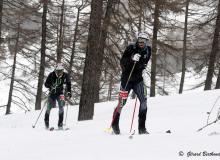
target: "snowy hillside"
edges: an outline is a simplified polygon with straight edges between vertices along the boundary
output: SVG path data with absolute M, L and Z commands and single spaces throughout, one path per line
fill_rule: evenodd
M 71 129 L 66 131 L 48 131 L 44 129 L 43 120 L 44 111 L 35 129 L 32 126 L 40 112 L 31 111 L 33 112 L 14 114 L 0 117 L 0 159 L 3 160 L 91 160 L 176 160 L 180 159 L 183 160 L 220 160 L 220 121 L 210 126 L 199 132 L 196 131 L 206 124 L 208 114 L 216 100 L 220 94 L 220 90 L 214 90 L 205 92 L 193 93 L 189 93 L 181 95 L 168 96 L 152 98 L 148 98 L 148 107 L 147 128 L 150 133 L 149 135 L 137 135 L 137 110 L 135 118 L 134 127 L 136 132 L 132 139 L 129 139 L 129 133 L 134 103 L 134 100 L 128 100 L 127 104 L 123 109 L 120 123 L 121 135 L 117 136 L 104 132 L 105 129 L 109 127 L 113 110 L 117 102 L 100 103 L 96 105 L 95 110 L 94 121 L 89 121 L 77 122 L 78 106 L 69 106 L 67 125 L 65 125 Z M 52 109 L 50 121 L 51 125 L 56 127 L 58 116 L 58 109 Z M 215 120 L 217 113 L 217 109 L 220 108 L 220 99 L 216 104 L 210 117 L 210 121 Z M 164 132 L 171 129 L 171 135 Z

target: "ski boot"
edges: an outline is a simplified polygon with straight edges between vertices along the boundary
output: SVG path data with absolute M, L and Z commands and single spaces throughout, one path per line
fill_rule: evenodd
M 149 134 L 149 132 L 145 129 L 147 128 L 139 128 L 139 134 Z
M 146 129 L 145 124 L 146 118 L 146 114 L 141 114 L 143 113 L 139 114 L 139 125 L 138 126 L 139 134 L 149 134 L 149 133 Z
M 115 135 L 119 135 L 120 134 L 120 129 L 119 129 L 119 118 L 120 118 L 120 114 L 119 113 L 115 113 L 115 116 L 113 117 L 112 129 L 113 129 L 113 132 Z M 114 115 L 114 114 L 113 115 Z
M 58 127 L 59 130 L 63 130 L 63 117 L 64 113 L 59 113 Z
M 112 125 L 113 132 L 115 135 L 119 135 L 120 134 L 120 130 L 118 125 Z

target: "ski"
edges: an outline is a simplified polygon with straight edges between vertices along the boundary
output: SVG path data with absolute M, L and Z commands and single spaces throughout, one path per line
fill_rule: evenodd
M 67 127 L 65 128 L 61 128 L 63 129 L 59 128 L 55 129 L 57 131 L 66 131 L 71 129 Z
M 53 131 L 54 129 L 54 127 L 46 127 L 44 128 L 48 131 Z
M 167 130 L 162 132 L 158 132 L 146 134 L 139 134 L 134 131 L 136 130 L 134 130 L 130 133 L 129 134 L 128 138 L 131 139 L 136 135 L 141 135 L 139 136 L 145 135 L 160 134 L 171 134 L 172 133 L 171 130 Z M 112 135 L 117 135 L 115 136 L 120 135 L 118 136 L 122 135 L 120 136 L 127 135 L 126 133 L 114 134 L 114 133 L 111 128 L 108 128 L 104 130 L 104 132 L 109 134 Z
M 67 127 L 65 128 L 57 128 L 51 127 L 47 129 L 49 130 L 47 131 L 66 131 L 71 129 Z

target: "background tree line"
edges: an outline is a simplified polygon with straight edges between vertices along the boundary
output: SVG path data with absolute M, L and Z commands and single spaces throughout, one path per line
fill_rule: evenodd
M 56 62 L 64 62 L 66 71 L 71 75 L 73 96 L 70 103 L 75 104 L 79 104 L 79 120 L 93 119 L 94 103 L 103 101 L 116 99 L 119 86 L 120 72 L 119 60 L 126 46 L 131 42 L 135 41 L 137 32 L 148 32 L 152 48 L 152 59 L 148 66 L 149 80 L 149 95 L 153 97 L 158 94 L 163 95 L 167 95 L 171 93 L 184 92 L 185 83 L 189 83 L 186 79 L 187 75 L 192 75 L 200 80 L 189 89 L 202 88 L 205 90 L 216 89 L 220 88 L 219 34 L 220 20 L 220 4 L 219 0 L 153 0 L 146 1 L 142 0 L 41 0 L 0 0 L 0 64 L 1 68 L 0 73 L 0 80 L 10 82 L 8 85 L 9 91 L 7 104 L 0 107 L 6 109 L 6 114 L 11 113 L 11 103 L 26 111 L 34 108 L 37 110 L 41 109 L 42 100 L 46 99 L 48 92 L 44 89 L 43 84 L 48 73 L 53 70 Z

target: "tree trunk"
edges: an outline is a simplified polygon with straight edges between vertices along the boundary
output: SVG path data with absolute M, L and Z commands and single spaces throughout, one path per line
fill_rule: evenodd
M 59 35 L 59 39 L 57 49 L 57 62 L 61 62 L 63 53 L 63 35 L 64 37 L 63 30 L 64 15 L 64 12 L 65 0 L 62 1 L 61 11 L 60 26 Z
M 212 46 L 212 49 L 210 54 L 209 61 L 208 70 L 205 83 L 205 87 L 204 90 L 210 90 L 212 85 L 212 80 L 214 72 L 215 63 L 216 59 L 216 56 L 218 52 L 219 46 L 218 48 L 219 40 L 220 24 L 220 0 L 219 0 L 218 5 L 217 16 L 214 35 Z
M 71 72 L 72 74 L 73 61 L 75 54 L 75 48 L 77 40 L 78 31 L 79 21 L 80 12 L 81 10 L 79 6 L 77 13 L 77 17 L 75 27 L 73 41 L 72 47 L 72 51 L 70 61 L 68 73 L 71 75 L 72 75 Z
M 41 49 L 41 53 L 40 68 L 38 80 L 37 95 L 36 94 L 35 110 L 40 110 L 41 108 L 41 103 L 42 89 L 44 81 L 45 64 L 45 60 L 46 52 L 45 54 L 46 48 L 46 37 L 47 23 L 46 25 L 47 21 L 47 17 L 48 3 L 49 2 L 45 1 L 43 3 L 43 7 L 42 24 L 42 32 Z
M 163 95 L 166 95 L 165 91 L 166 89 L 165 90 L 166 78 L 166 73 L 167 63 L 166 58 L 167 60 L 167 54 L 168 53 L 164 52 L 164 56 L 163 67 L 163 86 L 162 91 L 163 89 Z
M 141 32 L 142 30 L 142 19 L 143 15 L 142 17 L 143 13 L 143 10 L 141 2 L 139 0 L 139 5 L 140 9 L 139 14 L 140 12 L 139 16 L 138 27 L 138 32 Z
M 157 54 L 156 56 L 157 52 L 157 36 L 159 28 L 159 24 L 160 8 L 159 0 L 156 0 L 154 12 L 154 17 L 153 32 L 152 49 L 152 58 L 151 75 L 151 81 L 150 92 L 150 96 L 153 97 L 155 96 L 156 78 L 156 68 Z
M 187 39 L 187 35 L 188 19 L 188 12 L 189 4 L 190 0 L 186 0 L 186 4 L 185 17 L 184 32 L 183 44 L 183 48 L 182 63 L 182 72 L 180 84 L 179 93 L 181 94 L 183 91 L 184 81 L 185 77 L 186 65 L 186 52 L 187 48 L 186 45 Z
M 97 76 L 98 78 L 98 74 L 97 70 L 99 70 L 99 65 L 97 65 L 97 61 L 100 61 L 99 53 L 98 49 L 99 49 L 100 36 L 101 30 L 102 8 L 103 4 L 103 0 L 92 0 L 91 5 L 90 25 L 89 30 L 88 38 L 86 55 L 85 64 L 83 75 L 82 85 L 80 101 L 79 108 L 78 120 L 89 120 L 93 118 L 94 110 L 94 106 L 96 94 L 96 86 L 99 82 Z
M 114 80 L 113 74 L 110 74 L 109 81 L 109 85 L 108 92 L 107 101 L 111 101 L 112 97 L 112 92 L 113 82 L 113 78 Z
M 12 69 L 11 80 L 9 92 L 8 101 L 6 109 L 6 115 L 9 114 L 10 114 L 11 105 L 12 101 L 13 91 L 14 83 L 15 79 L 14 81 L 15 74 L 16 64 L 17 60 L 16 62 L 17 56 L 19 42 L 20 32 L 20 21 L 18 24 L 18 29 L 17 34 L 15 47 L 14 58 Z
M 2 42 L 2 33 L 1 35 L 2 31 L 2 19 L 3 13 L 2 15 L 3 5 L 3 0 L 0 0 L 0 46 Z
M 98 50 L 99 58 L 96 62 L 97 64 L 97 82 L 99 82 L 95 84 L 95 102 L 99 102 L 99 96 L 100 84 L 100 80 L 102 71 L 103 61 L 105 53 L 104 49 L 106 45 L 106 41 L 108 30 L 108 29 L 110 22 L 110 18 L 113 10 L 113 6 L 115 2 L 114 1 L 116 0 L 108 0 L 107 5 L 106 11 L 104 19 L 101 33 L 101 37 L 99 43 L 100 45 Z
M 220 65 L 219 63 L 219 68 L 217 80 L 215 89 L 220 89 Z

